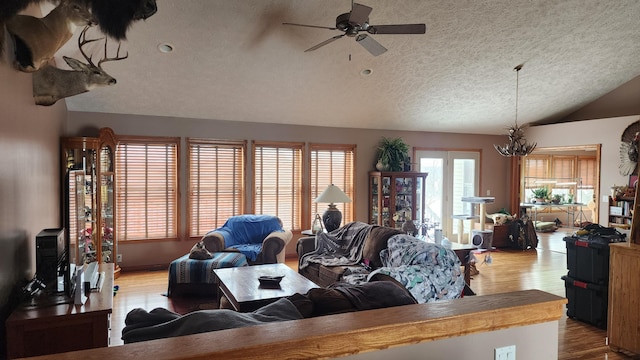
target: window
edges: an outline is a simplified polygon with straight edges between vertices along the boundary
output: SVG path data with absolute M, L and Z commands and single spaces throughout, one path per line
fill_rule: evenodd
M 254 167 L 254 213 L 261 214 L 269 214 L 277 216 L 282 220 L 284 229 L 301 230 L 302 168 L 302 155 L 303 143 L 255 142 L 253 151 Z
M 453 214 L 470 214 L 472 204 L 460 201 L 462 197 L 473 196 L 478 193 L 479 186 L 480 156 L 480 151 L 444 151 L 417 149 L 415 156 L 418 160 L 419 172 L 428 173 L 425 185 L 424 203 L 425 207 L 423 220 L 433 224 L 439 224 L 447 237 L 457 237 L 459 232 L 458 223 L 451 218 Z M 471 232 L 470 223 L 465 221 L 463 225 L 462 237 Z
M 244 213 L 245 190 L 244 169 L 246 142 L 242 141 L 208 140 L 187 139 L 188 155 L 188 196 L 189 236 L 201 236 L 211 230 L 222 226 L 229 217 Z
M 353 210 L 353 200 L 355 199 L 354 188 L 354 173 L 355 145 L 342 145 L 310 144 L 310 162 L 311 166 L 310 177 L 310 193 L 311 215 L 322 214 L 326 209 L 326 204 L 318 204 L 313 202 L 329 185 L 333 184 L 339 187 L 352 201 L 351 203 L 336 204 L 336 206 L 341 212 L 343 216 L 343 225 L 354 220 Z
M 178 187 L 177 172 L 177 163 L 179 143 L 179 138 L 131 137 L 120 137 L 116 154 L 117 178 L 116 198 L 118 210 L 117 218 L 118 224 L 117 228 L 118 236 L 121 241 L 155 239 L 177 239 L 177 191 Z
M 527 202 L 526 198 L 530 196 L 533 190 L 542 186 L 548 187 L 552 194 L 557 195 L 563 195 L 567 200 L 571 195 L 574 201 L 584 203 L 590 202 L 595 195 L 594 191 L 597 181 L 597 158 L 593 156 L 557 155 L 530 155 L 523 160 L 523 171 L 525 182 L 525 191 L 523 195 L 523 201 Z M 545 179 L 554 179 L 554 183 L 545 182 L 543 186 L 539 182 Z M 538 182 L 530 181 L 527 182 L 526 179 L 537 179 Z

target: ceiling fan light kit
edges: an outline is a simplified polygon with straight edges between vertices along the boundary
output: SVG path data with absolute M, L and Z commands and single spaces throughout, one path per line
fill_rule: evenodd
M 426 34 L 426 24 L 405 24 L 383 25 L 369 25 L 369 16 L 373 9 L 364 5 L 352 2 L 352 8 L 350 12 L 341 14 L 336 17 L 336 27 L 328 27 L 285 22 L 283 25 L 317 28 L 342 31 L 343 34 L 335 36 L 316 45 L 304 51 L 306 52 L 313 51 L 337 40 L 345 36 L 350 37 L 354 37 L 357 43 L 361 45 L 374 56 L 379 56 L 388 50 L 368 34 Z M 366 32 L 367 34 L 360 34 L 360 32 Z
M 516 91 L 515 122 L 514 126 L 509 127 L 507 136 L 509 140 L 504 146 L 496 145 L 494 143 L 494 148 L 503 156 L 509 157 L 514 156 L 528 156 L 536 147 L 538 143 L 528 143 L 525 137 L 523 127 L 518 126 L 518 107 L 519 73 L 523 66 L 523 64 L 515 66 L 514 71 L 516 71 Z

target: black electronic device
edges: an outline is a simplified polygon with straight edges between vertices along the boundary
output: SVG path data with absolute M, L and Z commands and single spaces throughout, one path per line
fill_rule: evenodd
M 43 229 L 36 237 L 36 272 L 37 276 L 45 285 L 49 291 L 57 291 L 58 287 L 58 274 L 60 267 L 65 257 L 65 252 L 64 233 L 63 229 Z
M 69 261 L 68 245 L 63 228 L 48 228 L 41 231 L 36 237 L 36 276 L 45 286 L 46 292 L 50 294 L 58 294 L 63 293 L 68 296 L 72 294 L 71 271 Z

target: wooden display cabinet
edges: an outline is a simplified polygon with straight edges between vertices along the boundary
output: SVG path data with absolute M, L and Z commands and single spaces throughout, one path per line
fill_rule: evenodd
M 424 198 L 427 173 L 405 172 L 370 172 L 369 177 L 369 223 L 375 225 L 381 225 L 401 229 L 404 222 L 417 220 L 422 222 L 424 215 Z
M 115 278 L 119 276 L 120 268 L 117 263 L 117 255 L 115 187 L 116 182 L 115 155 L 117 140 L 111 128 L 101 128 L 98 137 L 69 137 L 61 138 L 63 174 L 63 221 L 69 237 L 70 249 L 70 261 L 80 265 L 96 261 L 100 263 L 114 263 Z

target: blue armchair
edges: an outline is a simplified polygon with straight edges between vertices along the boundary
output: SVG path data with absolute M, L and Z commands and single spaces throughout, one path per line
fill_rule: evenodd
M 207 233 L 201 241 L 208 252 L 237 251 L 245 255 L 250 265 L 261 264 L 283 263 L 285 259 L 285 247 L 292 238 L 292 231 L 283 229 L 281 220 L 277 216 L 267 215 L 251 215 L 247 214 L 230 217 L 223 226 Z

